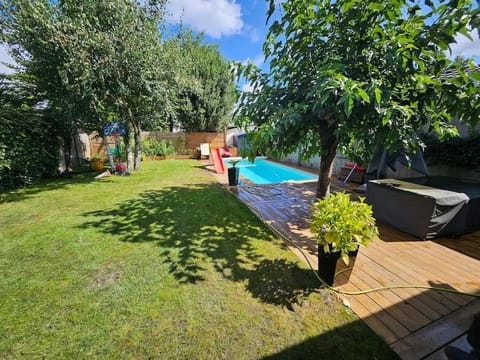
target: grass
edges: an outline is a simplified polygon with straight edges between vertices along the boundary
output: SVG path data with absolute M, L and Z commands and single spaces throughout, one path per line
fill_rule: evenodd
M 58 179 L 1 196 L 0 208 L 0 358 L 150 358 L 173 359 L 282 359 L 334 357 L 340 359 L 388 359 L 395 356 L 390 349 L 331 294 L 318 288 L 315 279 L 302 263 L 241 203 L 192 160 L 143 162 L 143 169 L 134 175 L 93 180 L 94 173 L 76 174 L 73 179 Z

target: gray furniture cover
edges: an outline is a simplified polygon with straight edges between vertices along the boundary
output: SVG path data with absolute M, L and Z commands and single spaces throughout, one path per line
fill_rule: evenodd
M 423 154 L 419 148 L 416 153 L 405 154 L 407 153 L 400 151 L 390 153 L 381 145 L 377 147 L 365 173 L 366 180 L 382 179 L 387 178 L 423 177 L 429 174 L 423 158 Z
M 368 203 L 372 205 L 375 218 L 391 225 L 403 231 L 421 239 L 428 239 L 443 235 L 460 235 L 480 228 L 480 183 L 465 180 L 443 177 L 422 177 L 411 179 L 386 179 L 369 181 L 366 195 Z

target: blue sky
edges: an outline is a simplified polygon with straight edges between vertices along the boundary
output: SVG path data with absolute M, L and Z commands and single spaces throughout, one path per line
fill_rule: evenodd
M 204 32 L 208 41 L 219 45 L 221 51 L 227 59 L 241 62 L 250 60 L 258 65 L 262 65 L 264 60 L 262 52 L 262 46 L 267 30 L 265 23 L 268 4 L 267 0 L 170 0 L 167 10 L 170 14 L 169 19 L 172 23 L 181 18 L 183 13 L 183 23 L 195 30 Z M 472 34 L 474 42 L 462 35 L 457 36 L 457 44 L 452 45 L 452 56 L 461 55 L 468 57 L 474 57 L 480 63 L 480 40 L 476 29 Z M 241 83 L 240 86 L 245 90 L 249 90 L 249 85 Z
M 261 66 L 264 60 L 262 52 L 262 46 L 267 30 L 265 23 L 268 2 L 264 0 L 171 0 L 167 6 L 168 20 L 171 24 L 176 24 L 181 17 L 185 25 L 198 32 L 203 31 L 207 41 L 214 44 L 218 44 L 223 55 L 228 59 L 243 62 L 249 60 Z M 453 46 L 454 55 L 474 56 L 480 62 L 480 40 L 476 31 L 473 35 L 476 41 L 472 42 L 461 34 L 457 39 L 458 44 Z M 0 46 L 0 61 L 10 62 L 11 61 L 4 46 Z M 0 72 L 10 72 L 7 68 L 0 64 Z M 249 84 L 239 84 L 244 90 L 248 90 Z
M 204 33 L 207 41 L 218 45 L 225 58 L 236 61 L 245 62 L 249 60 L 260 66 L 264 63 L 264 57 L 262 51 L 262 46 L 267 30 L 265 23 L 268 4 L 266 0 L 171 0 L 167 7 L 168 19 L 170 23 L 175 23 L 181 18 L 184 24 L 196 31 Z M 244 90 L 248 90 L 248 84 L 239 84 Z

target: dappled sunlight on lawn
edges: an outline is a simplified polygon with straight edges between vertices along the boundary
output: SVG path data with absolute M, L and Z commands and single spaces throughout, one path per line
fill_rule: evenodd
M 244 211 L 244 205 L 233 198 L 219 186 L 211 185 L 191 185 L 187 187 L 171 187 L 143 192 L 137 197 L 120 203 L 109 209 L 91 212 L 83 214 L 90 219 L 81 227 L 93 227 L 122 241 L 135 243 L 154 242 L 158 244 L 163 261 L 167 264 L 170 272 L 180 283 L 189 283 L 194 284 L 205 280 L 207 271 L 213 269 L 227 279 L 234 281 L 245 281 L 247 290 L 255 297 L 264 302 L 291 307 L 292 303 L 298 303 L 300 298 L 311 293 L 317 284 L 307 269 L 301 269 L 296 261 L 276 258 L 277 247 L 272 247 L 272 243 L 276 243 L 278 247 L 284 247 L 283 243 L 269 234 L 265 227 L 250 213 Z

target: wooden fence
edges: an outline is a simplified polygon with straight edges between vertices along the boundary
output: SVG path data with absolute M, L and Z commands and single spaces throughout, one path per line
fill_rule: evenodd
M 225 147 L 225 132 L 209 133 L 195 133 L 177 132 L 173 133 L 169 132 L 164 132 L 154 131 L 152 132 L 142 132 L 142 139 L 166 140 L 171 141 L 174 146 L 177 153 L 181 155 L 192 154 L 199 148 L 201 143 L 209 143 L 212 148 Z M 108 157 L 103 143 L 103 139 L 99 136 L 97 132 L 94 132 L 89 135 L 90 149 L 90 153 L 92 157 L 97 154 L 104 158 Z M 110 147 L 115 147 L 115 142 L 113 137 L 108 137 L 108 142 Z

